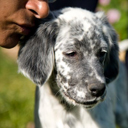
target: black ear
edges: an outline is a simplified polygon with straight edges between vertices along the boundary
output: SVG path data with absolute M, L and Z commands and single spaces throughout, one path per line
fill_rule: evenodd
M 116 44 L 113 44 L 110 49 L 110 53 L 109 51 L 108 56 L 106 60 L 105 66 L 105 70 L 104 74 L 106 79 L 106 83 L 108 84 L 114 80 L 118 75 L 119 71 L 119 65 L 118 52 L 118 48 Z
M 104 36 L 105 39 L 108 44 L 109 48 L 109 52 L 105 62 L 105 69 L 104 74 L 106 78 L 106 82 L 109 83 L 114 80 L 117 76 L 119 71 L 119 55 L 118 51 L 119 53 L 118 41 L 118 37 L 115 31 L 112 26 L 111 26 L 107 20 L 107 19 L 103 12 L 99 12 L 95 14 L 99 17 L 103 24 L 102 29 Z
M 21 43 L 19 52 L 18 57 L 18 61 L 19 71 L 21 72 L 35 83 L 38 85 L 43 85 L 47 80 L 50 76 L 52 72 L 54 65 L 54 45 L 57 33 L 58 26 L 56 22 L 52 21 L 51 21 L 40 25 L 36 32 L 30 37 L 28 39 Z

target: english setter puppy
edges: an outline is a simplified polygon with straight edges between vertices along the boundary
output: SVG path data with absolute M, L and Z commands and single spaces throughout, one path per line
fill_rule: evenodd
M 107 86 L 107 84 L 114 80 L 117 77 L 119 69 L 118 53 L 117 36 L 114 30 L 108 22 L 104 14 L 100 12 L 94 13 L 78 8 L 66 8 L 53 12 L 40 24 L 35 33 L 23 42 L 22 41 L 21 45 L 18 58 L 19 70 L 21 72 L 30 79 L 37 85 L 36 92 L 35 115 L 36 128 L 115 128 L 115 117 L 113 107 L 113 99 L 111 91 Z M 104 100 L 105 96 L 106 97 L 105 101 L 99 104 L 98 103 Z

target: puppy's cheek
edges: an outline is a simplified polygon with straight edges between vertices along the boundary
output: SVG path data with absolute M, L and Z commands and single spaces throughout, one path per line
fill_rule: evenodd
M 60 74 L 58 74 L 56 78 L 56 81 L 59 88 L 61 88 L 62 84 L 62 80 L 60 76 Z
M 57 83 L 58 87 L 62 88 L 60 89 L 64 89 L 68 88 L 68 85 L 66 77 L 62 76 L 63 75 L 58 74 L 56 80 L 57 78 Z

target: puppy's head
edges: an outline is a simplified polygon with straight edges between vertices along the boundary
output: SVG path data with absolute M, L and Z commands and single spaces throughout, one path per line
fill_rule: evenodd
M 22 72 L 37 84 L 42 85 L 48 80 L 51 74 L 54 66 L 57 73 L 56 76 L 56 81 L 58 86 L 60 90 L 61 95 L 65 98 L 68 103 L 75 104 L 81 104 L 88 108 L 92 107 L 104 98 L 106 91 L 106 85 L 110 82 L 115 79 L 118 73 L 118 55 L 117 36 L 115 32 L 106 19 L 100 12 L 95 14 L 82 9 L 74 8 L 67 8 L 62 10 L 54 13 L 57 18 L 46 23 L 41 25 L 40 26 L 37 31 L 32 37 L 27 40 L 27 43 L 21 47 L 18 60 L 19 66 L 20 71 Z

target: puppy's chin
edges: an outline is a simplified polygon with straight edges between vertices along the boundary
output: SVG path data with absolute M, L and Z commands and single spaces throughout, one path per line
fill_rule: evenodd
M 83 100 L 79 100 L 76 98 L 74 98 L 74 99 L 69 96 L 65 93 L 63 93 L 65 92 L 61 93 L 63 97 L 69 105 L 80 106 L 85 107 L 83 108 L 89 109 L 93 108 L 105 99 L 106 94 L 106 90 L 103 95 L 99 97 L 95 97 L 90 100 L 85 100 L 87 101 Z

